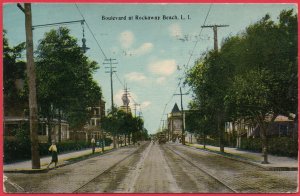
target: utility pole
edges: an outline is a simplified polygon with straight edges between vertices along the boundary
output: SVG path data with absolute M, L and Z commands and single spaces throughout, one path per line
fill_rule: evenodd
M 227 27 L 230 25 L 205 25 L 200 27 L 205 28 L 213 28 L 214 36 L 214 50 L 217 51 L 218 51 L 218 43 L 217 32 L 217 28 L 220 27 Z
M 31 4 L 29 3 L 25 3 L 23 8 L 21 4 L 17 4 L 18 7 L 24 12 L 25 16 L 26 43 L 26 47 L 27 69 L 28 82 L 29 92 L 29 117 L 30 125 L 31 147 L 31 153 L 32 169 L 40 169 L 40 161 L 38 141 L 38 118 L 37 109 L 36 86 L 36 77 L 34 61 L 33 54 L 33 42 L 32 21 Z
M 213 28 L 214 34 L 214 49 L 217 53 L 218 51 L 218 47 L 217 32 L 217 28 L 220 27 L 227 27 L 230 25 L 207 25 L 203 26 L 200 27 L 204 28 Z M 224 132 L 222 129 L 219 134 L 220 142 L 220 151 L 223 152 L 224 152 Z M 217 114 L 217 118 L 218 130 L 220 130 L 221 124 L 220 126 L 221 122 L 221 115 L 219 111 Z
M 109 71 L 104 72 L 106 73 L 110 73 L 111 87 L 111 110 L 113 117 L 114 115 L 114 108 L 113 93 L 113 81 L 112 76 L 114 72 L 117 72 L 114 70 L 113 69 L 117 68 L 112 66 L 113 64 L 117 64 L 116 62 L 112 62 L 116 60 L 117 59 L 113 59 L 109 58 L 111 59 L 105 59 L 106 62 L 102 63 L 105 64 L 111 65 L 109 67 L 105 67 L 105 68 L 109 68 Z M 116 133 L 114 133 L 113 136 L 113 147 L 116 148 Z
M 111 59 L 105 59 L 106 62 L 102 63 L 105 64 L 111 65 L 109 67 L 105 67 L 105 68 L 109 68 L 109 71 L 104 72 L 106 73 L 110 73 L 111 89 L 111 109 L 113 113 L 114 102 L 113 99 L 113 81 L 112 77 L 113 73 L 117 72 L 113 69 L 117 68 L 112 66 L 112 65 L 117 64 L 119 63 L 113 62 L 114 61 L 117 59 L 113 59 L 109 58 Z
M 185 93 L 183 94 L 180 86 L 180 94 L 173 94 L 176 95 L 180 95 L 181 101 L 181 109 L 182 123 L 182 144 L 185 145 L 185 134 L 184 119 L 184 113 L 183 108 L 182 95 L 188 95 L 188 93 Z

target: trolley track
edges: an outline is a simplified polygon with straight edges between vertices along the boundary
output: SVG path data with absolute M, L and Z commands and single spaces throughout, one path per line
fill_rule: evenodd
M 136 160 L 139 159 L 139 156 L 145 149 L 149 144 L 150 143 L 147 143 L 143 144 L 136 150 L 113 165 L 107 169 L 103 171 L 95 177 L 88 181 L 72 192 L 73 193 L 79 193 L 84 192 L 88 190 L 95 192 L 102 192 L 98 190 L 97 185 L 100 181 L 104 181 L 103 185 L 104 184 L 108 185 L 105 187 L 101 187 L 104 189 L 103 192 L 111 192 L 109 191 L 114 189 L 115 188 L 109 186 L 112 184 L 107 181 L 113 181 L 117 179 L 111 175 L 119 175 L 120 178 L 124 178 L 126 173 L 124 173 L 125 167 L 129 168 L 133 166 L 131 165 L 137 162 Z M 130 162 L 128 163 L 130 164 L 126 163 L 125 165 L 124 162 Z M 116 184 L 120 183 L 120 181 L 115 183 Z M 126 166 L 121 166 L 123 164 Z
M 231 187 L 225 182 L 221 180 L 217 177 L 212 174 L 203 168 L 198 165 L 197 165 L 190 160 L 184 156 L 179 152 L 171 148 L 166 146 L 167 145 L 163 145 L 163 148 L 168 150 L 170 152 L 181 158 L 183 160 L 194 168 L 195 168 L 208 176 L 218 183 L 220 184 L 231 192 L 236 193 L 240 192 Z

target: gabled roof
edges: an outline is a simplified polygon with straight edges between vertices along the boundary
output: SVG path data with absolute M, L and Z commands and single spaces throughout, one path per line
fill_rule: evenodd
M 181 111 L 179 109 L 178 106 L 176 102 L 171 112 L 172 113 L 177 113 Z

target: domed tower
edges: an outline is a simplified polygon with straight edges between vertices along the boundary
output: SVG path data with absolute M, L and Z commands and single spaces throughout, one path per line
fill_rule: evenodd
M 128 94 L 125 92 L 122 96 L 123 106 L 129 106 L 130 101 L 128 97 Z
M 130 101 L 129 97 L 128 96 L 128 92 L 127 87 L 125 87 L 124 92 L 122 96 L 123 105 L 120 107 L 120 110 L 122 110 L 127 113 L 131 113 L 131 109 L 129 105 Z

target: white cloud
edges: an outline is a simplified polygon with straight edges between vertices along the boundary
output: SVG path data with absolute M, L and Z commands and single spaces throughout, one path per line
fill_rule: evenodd
M 155 74 L 166 76 L 168 76 L 172 74 L 176 71 L 176 61 L 172 59 L 168 59 L 170 60 L 165 60 L 157 61 L 153 63 L 150 63 L 148 67 L 150 71 L 151 72 Z
M 118 90 L 116 94 L 115 92 L 114 99 L 114 104 L 118 106 L 124 105 L 123 104 L 122 99 L 121 99 L 124 92 L 123 90 Z
M 149 101 L 145 101 L 141 103 L 141 109 L 144 109 L 150 106 L 151 104 L 151 102 Z
M 156 79 L 156 83 L 161 84 L 163 84 L 165 82 L 166 78 L 164 77 L 160 77 Z
M 138 48 L 134 50 L 130 51 L 132 52 L 129 52 L 136 56 L 139 56 L 150 52 L 153 48 L 153 44 L 151 43 L 145 43 L 143 44 Z
M 132 72 L 127 74 L 126 73 L 125 78 L 129 81 L 141 81 L 146 79 L 146 77 L 143 73 L 137 72 Z
M 122 47 L 125 48 L 130 48 L 130 47 L 134 41 L 134 34 L 130 31 L 125 31 L 121 33 L 119 37 L 119 41 L 120 41 Z
M 182 35 L 182 30 L 180 26 L 178 25 L 180 24 L 174 24 L 170 25 L 168 29 L 169 29 L 170 35 L 173 37 L 181 37 Z

